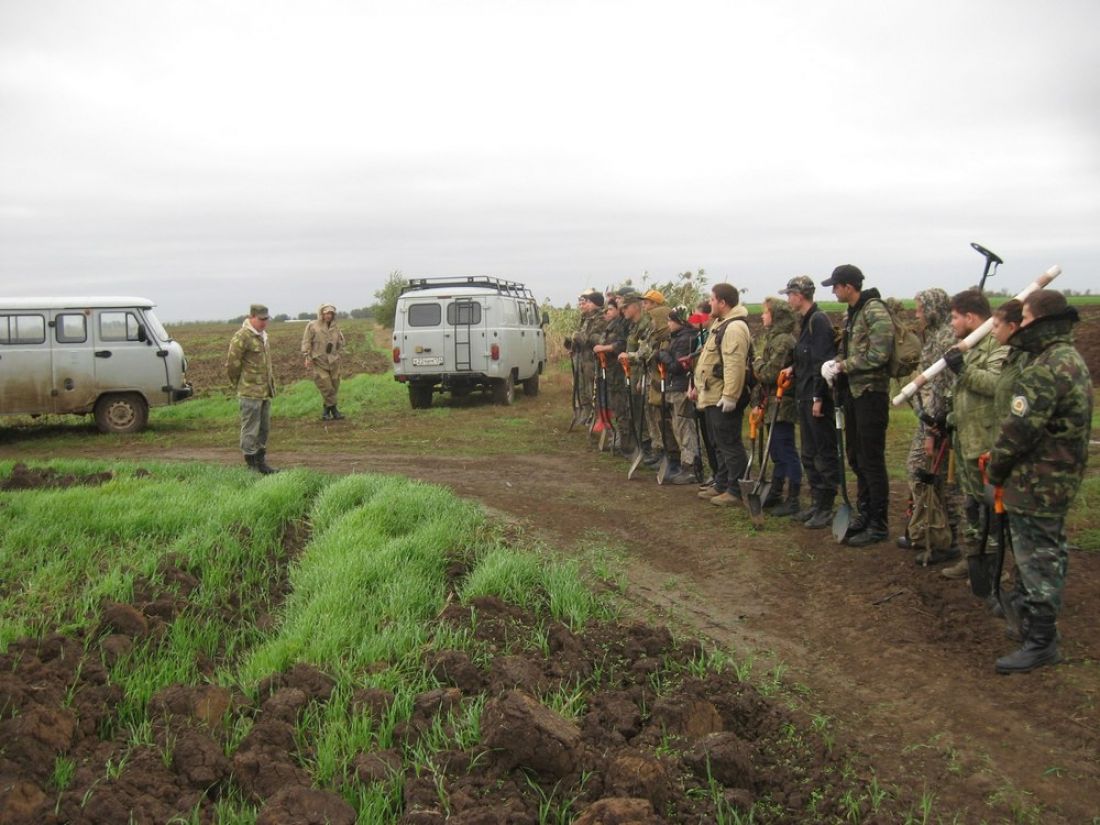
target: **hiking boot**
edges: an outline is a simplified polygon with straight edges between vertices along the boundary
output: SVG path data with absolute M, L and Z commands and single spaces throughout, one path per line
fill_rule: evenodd
M 323 409 L 321 420 L 330 420 L 332 417 L 332 408 L 326 404 Z
M 643 465 L 650 468 L 656 468 L 660 463 L 663 457 L 663 451 L 651 451 L 644 455 L 642 462 Z
M 850 528 L 844 542 L 850 547 L 862 547 L 883 542 L 889 538 L 889 532 L 885 520 L 881 518 L 873 518 L 867 520 L 865 528 L 853 535 Z
M 766 511 L 770 511 L 783 503 L 783 489 L 785 479 L 774 479 L 769 489 L 768 494 L 762 504 L 762 508 Z
M 969 578 L 969 562 L 965 556 L 953 564 L 942 569 L 940 573 L 943 577 L 954 580 L 960 580 Z
M 331 418 L 334 420 L 343 420 L 345 416 L 338 411 L 337 405 L 332 405 L 330 409 L 331 409 Z
M 958 559 L 961 554 L 960 549 L 956 546 L 945 549 L 934 549 L 930 551 L 919 552 L 914 559 L 914 563 L 918 566 L 934 565 Z M 968 576 L 968 565 L 965 559 L 961 559 L 959 563 L 963 564 L 964 576 Z
M 714 496 L 710 498 L 710 504 L 722 507 L 732 507 L 741 504 L 741 500 L 727 491 Z
M 697 494 L 700 499 L 711 499 L 720 495 L 721 493 L 713 485 L 701 489 Z
M 823 529 L 832 525 L 834 515 L 831 508 L 819 509 L 805 522 L 803 526 L 808 529 Z
M 266 449 L 264 450 L 260 450 L 253 456 L 254 462 L 254 469 L 260 473 L 265 475 L 270 474 L 274 474 L 280 472 L 266 463 Z
M 997 659 L 995 665 L 996 672 L 1000 674 L 1022 673 L 1030 671 L 1042 666 L 1056 664 L 1061 661 L 1057 645 L 1057 635 L 1056 620 L 1050 616 L 1032 616 L 1027 627 L 1022 647 L 1015 652 Z
M 809 504 L 806 508 L 796 511 L 791 517 L 793 521 L 804 523 L 810 519 L 817 513 L 820 508 L 820 494 L 815 491 L 811 491 L 811 499 Z
M 846 536 L 851 537 L 866 530 L 870 521 L 869 517 L 866 514 L 866 508 L 857 512 L 850 520 Z
M 792 516 L 800 512 L 799 484 L 792 484 L 787 496 L 783 503 L 771 510 L 771 515 L 775 517 Z
M 675 475 L 671 475 L 665 479 L 665 484 L 678 485 L 687 485 L 695 483 L 696 477 L 693 471 L 688 469 L 682 469 L 681 472 Z

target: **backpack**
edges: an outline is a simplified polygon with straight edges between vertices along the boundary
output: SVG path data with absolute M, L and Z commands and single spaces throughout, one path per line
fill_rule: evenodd
M 893 326 L 894 344 L 887 368 L 890 377 L 898 379 L 908 379 L 919 366 L 922 347 L 920 339 L 915 332 L 908 328 L 883 300 L 877 299 L 884 306 Z
M 754 363 L 754 346 L 750 335 L 750 342 L 748 352 L 746 356 L 746 366 L 744 386 L 741 397 L 742 406 L 747 403 L 748 395 L 759 383 L 755 373 Z M 715 340 L 717 350 L 721 355 L 721 346 L 726 328 L 732 321 L 741 321 L 748 329 L 748 321 L 743 318 L 735 318 L 725 322 L 715 328 L 712 334 Z M 718 378 L 722 378 L 724 371 L 720 358 L 713 371 L 713 375 Z

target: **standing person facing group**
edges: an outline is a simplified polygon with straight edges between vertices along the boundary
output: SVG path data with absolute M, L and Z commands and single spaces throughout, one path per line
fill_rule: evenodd
M 323 408 L 322 420 L 339 420 L 345 417 L 338 411 L 337 398 L 340 382 L 340 362 L 345 343 L 344 335 L 336 323 L 336 307 L 330 303 L 319 306 L 316 319 L 308 323 L 303 333 L 301 347 L 306 369 L 312 369 L 314 382 L 322 396 Z
M 270 428 L 271 402 L 275 394 L 275 382 L 266 329 L 270 318 L 268 308 L 261 304 L 251 304 L 248 316 L 232 338 L 228 350 L 225 368 L 230 384 L 237 390 L 241 422 L 240 435 L 240 447 L 248 467 L 262 474 L 278 472 L 266 463 L 267 442 Z

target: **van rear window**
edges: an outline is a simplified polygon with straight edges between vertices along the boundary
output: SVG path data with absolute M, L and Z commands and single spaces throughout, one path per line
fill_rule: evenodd
M 45 318 L 41 315 L 5 315 L 0 317 L 0 344 L 42 344 L 45 340 Z
M 476 325 L 481 323 L 481 304 L 473 301 L 462 301 L 448 304 L 447 309 L 447 323 L 451 325 Z
M 436 303 L 424 303 L 420 304 L 412 304 L 408 307 L 407 320 L 408 326 L 413 327 L 417 327 L 436 326 L 440 324 L 442 314 L 440 305 Z

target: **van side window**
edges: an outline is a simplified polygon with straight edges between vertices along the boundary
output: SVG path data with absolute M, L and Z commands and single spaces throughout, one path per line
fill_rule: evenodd
M 106 311 L 99 314 L 99 337 L 101 341 L 139 341 L 139 323 L 137 319 L 132 313 L 121 311 Z
M 81 313 L 68 313 L 55 315 L 55 340 L 60 343 L 84 343 L 87 339 L 86 317 Z
M 45 320 L 43 315 L 0 315 L 0 344 L 40 344 L 45 342 Z
M 448 304 L 447 309 L 447 323 L 450 325 L 475 325 L 480 324 L 482 319 L 481 304 L 477 302 L 453 302 Z
M 440 305 L 436 303 L 427 303 L 425 304 L 412 304 L 408 306 L 407 322 L 409 327 L 417 327 L 436 326 L 440 324 L 442 315 Z

